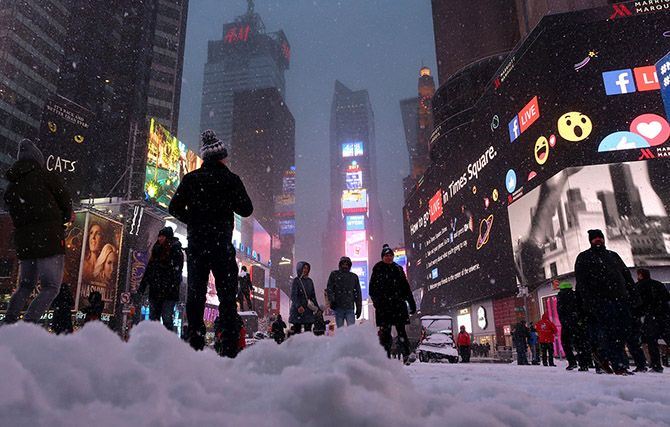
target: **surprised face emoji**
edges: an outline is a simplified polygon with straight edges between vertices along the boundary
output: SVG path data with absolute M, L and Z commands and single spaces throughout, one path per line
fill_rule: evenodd
M 568 112 L 559 118 L 557 125 L 560 136 L 566 140 L 576 142 L 586 139 L 590 134 L 592 130 L 592 123 L 589 117 L 579 112 Z

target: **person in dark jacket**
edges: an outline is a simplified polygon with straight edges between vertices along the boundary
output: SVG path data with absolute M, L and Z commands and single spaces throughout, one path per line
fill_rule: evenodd
M 369 295 L 373 302 L 376 314 L 376 323 L 380 330 L 380 342 L 386 351 L 389 358 L 391 357 L 392 341 L 392 328 L 395 327 L 404 361 L 408 364 L 410 353 L 410 348 L 405 326 L 410 323 L 408 312 L 408 304 L 410 314 L 414 314 L 416 310 L 416 305 L 403 269 L 393 261 L 394 255 L 393 250 L 385 243 L 381 253 L 382 261 L 375 264 L 372 271 L 369 289 Z
M 559 292 L 557 296 L 557 312 L 561 325 L 561 343 L 568 362 L 567 370 L 572 370 L 579 366 L 579 371 L 588 371 L 591 363 L 590 349 L 586 322 L 581 303 L 578 294 L 574 292 L 572 284 L 568 282 L 561 282 L 559 285 Z M 573 349 L 576 351 L 577 355 L 573 354 Z
M 649 270 L 641 268 L 637 270 L 637 275 L 638 279 L 637 286 L 642 302 L 640 309 L 641 314 L 644 318 L 643 330 L 643 334 L 648 347 L 650 359 L 650 365 L 653 372 L 661 373 L 664 371 L 661 361 L 658 343 L 658 339 L 663 339 L 667 345 L 670 345 L 670 294 L 664 284 L 658 281 L 651 279 Z
M 138 291 L 138 295 L 143 295 L 148 287 L 149 291 L 149 320 L 158 321 L 162 319 L 163 324 L 168 330 L 173 331 L 173 315 L 175 306 L 179 298 L 179 292 L 182 280 L 184 257 L 181 242 L 175 237 L 172 227 L 165 227 L 159 231 L 158 238 L 151 251 L 148 263 Z
M 283 320 L 281 315 L 278 313 L 276 320 L 272 323 L 271 330 L 273 339 L 279 344 L 283 342 L 285 338 L 285 332 L 286 324 Z
M 576 290 L 580 295 L 584 310 L 597 322 L 598 330 L 600 356 L 609 362 L 613 371 L 618 375 L 628 375 L 628 358 L 625 351 L 625 344 L 631 329 L 631 313 L 628 305 L 629 295 L 627 288 L 627 282 L 632 280 L 630 273 L 624 262 L 617 253 L 606 249 L 604 235 L 601 230 L 594 229 L 587 231 L 591 247 L 579 254 L 575 262 Z
M 317 301 L 313 282 L 309 275 L 311 268 L 309 263 L 302 261 L 297 263 L 296 270 L 297 277 L 293 278 L 291 289 L 291 305 L 289 317 L 289 321 L 293 326 L 292 331 L 295 335 L 301 333 L 303 328 L 305 332 L 311 331 L 312 326 L 316 320 L 315 314 L 319 306 Z
M 40 292 L 29 305 L 23 317 L 23 321 L 37 323 L 59 293 L 63 274 L 65 248 L 64 241 L 64 224 L 75 221 L 69 194 L 56 175 L 44 169 L 44 156 L 31 140 L 23 139 L 19 144 L 18 159 L 9 169 L 6 174 L 8 184 L 4 197 L 5 205 L 8 210 L 15 228 L 14 237 L 19 262 L 21 279 L 18 287 L 9 301 L 4 323 L 9 324 L 17 322 L 21 311 L 35 288 L 39 277 L 41 283 Z
M 253 310 L 253 306 L 250 294 L 252 289 L 252 284 L 246 266 L 242 266 L 239 274 L 238 275 L 238 291 L 237 300 L 239 304 L 240 311 L 244 311 L 243 309 L 244 305 L 243 304 L 246 299 L 247 303 L 247 310 Z
M 529 330 L 526 324 L 525 320 L 521 320 L 514 328 L 512 332 L 513 341 L 517 352 L 517 365 L 529 365 L 527 358 L 527 354 L 528 342 L 530 338 Z
M 317 336 L 321 336 L 325 334 L 326 330 L 328 324 L 330 324 L 330 320 L 324 320 L 323 313 L 325 306 L 321 305 L 315 315 L 315 320 L 313 328 L 313 333 Z
M 533 322 L 530 322 L 529 327 L 529 334 L 528 345 L 530 349 L 531 361 L 531 365 L 540 365 L 540 360 L 539 339 L 538 334 Z
M 345 320 L 348 326 L 355 324 L 355 319 L 360 318 L 362 310 L 362 301 L 360 284 L 358 276 L 354 273 L 350 271 L 353 263 L 349 257 L 344 256 L 340 260 L 338 269 L 331 272 L 328 280 L 326 290 L 330 307 L 334 311 L 336 326 L 339 328 L 344 326 Z
M 460 331 L 457 338 L 457 344 L 458 348 L 461 358 L 462 363 L 470 363 L 470 336 L 466 330 L 465 325 L 460 325 Z
M 62 283 L 58 294 L 51 304 L 51 307 L 53 311 L 53 317 L 52 328 L 54 333 L 58 335 L 71 333 L 73 332 L 72 313 L 71 309 L 74 305 L 74 299 L 70 290 L 68 283 Z
M 91 291 L 88 297 L 89 304 L 81 310 L 84 315 L 84 324 L 94 320 L 101 321 L 102 313 L 104 308 L 104 304 L 101 293 L 97 291 Z
M 236 300 L 238 267 L 236 261 L 236 251 L 232 243 L 232 234 L 234 226 L 234 212 L 246 218 L 253 213 L 253 205 L 240 178 L 231 172 L 226 165 L 227 151 L 222 141 L 218 139 L 213 131 L 207 130 L 202 135 L 203 144 L 200 153 L 204 161 L 200 168 L 185 175 L 169 204 L 169 211 L 173 216 L 187 225 L 188 241 L 187 255 L 188 277 L 188 289 L 186 309 L 189 326 L 189 342 L 194 349 L 202 350 L 205 344 L 206 329 L 203 319 L 210 270 L 214 276 L 219 303 L 219 313 L 222 329 L 222 343 L 225 355 L 232 357 L 236 357 L 239 332 L 236 320 Z

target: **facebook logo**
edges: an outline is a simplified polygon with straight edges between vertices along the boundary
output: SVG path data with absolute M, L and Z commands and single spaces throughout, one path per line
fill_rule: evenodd
M 510 137 L 510 142 L 512 142 L 519 136 L 520 132 L 518 116 L 517 116 L 508 124 Z
M 616 70 L 602 73 L 603 81 L 605 86 L 606 94 L 611 95 L 624 94 L 636 92 L 636 86 L 633 77 L 633 73 L 631 69 L 623 69 L 621 70 Z

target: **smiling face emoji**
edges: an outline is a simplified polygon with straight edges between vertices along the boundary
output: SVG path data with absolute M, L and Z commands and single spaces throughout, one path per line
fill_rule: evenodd
M 566 140 L 575 142 L 583 140 L 589 136 L 592 130 L 592 123 L 589 117 L 579 112 L 568 112 L 559 118 L 557 125 L 560 136 Z
M 534 149 L 535 160 L 538 164 L 543 165 L 547 161 L 549 153 L 549 143 L 546 137 L 542 136 L 537 139 Z

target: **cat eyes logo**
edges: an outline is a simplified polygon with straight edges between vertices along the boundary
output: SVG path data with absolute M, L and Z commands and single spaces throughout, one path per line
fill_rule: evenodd
M 84 137 L 81 135 L 75 135 L 74 137 L 74 141 L 78 143 L 82 143 L 84 141 Z
M 49 130 L 53 133 L 55 133 L 57 131 L 57 127 L 56 123 L 49 121 L 48 120 L 48 124 Z

